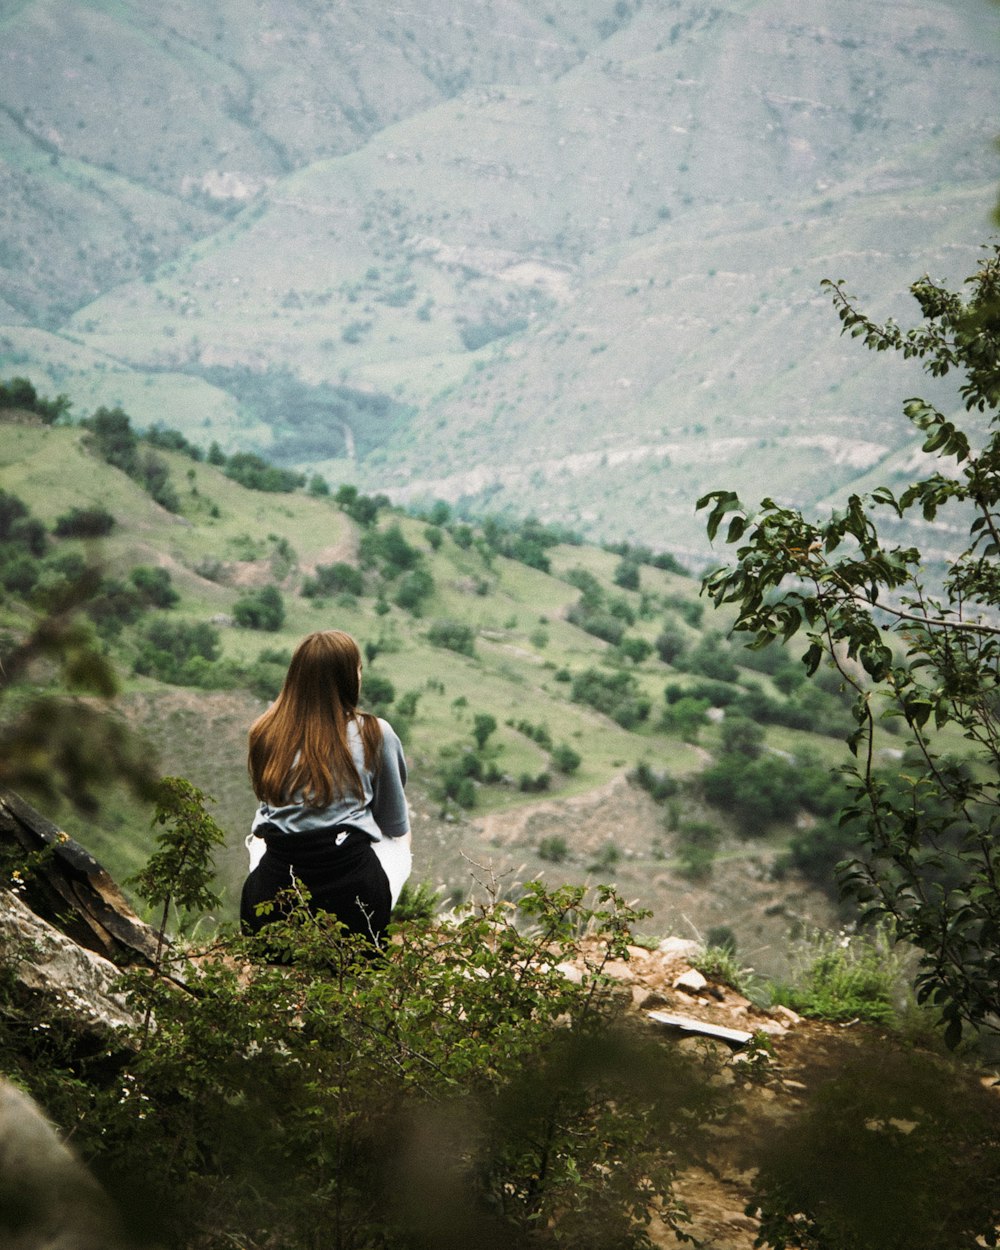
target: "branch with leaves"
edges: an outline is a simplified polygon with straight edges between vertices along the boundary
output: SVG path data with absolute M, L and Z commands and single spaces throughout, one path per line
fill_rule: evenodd
M 898 935 L 923 951 L 917 994 L 940 1007 L 950 1045 L 958 1042 L 964 1026 L 1000 1027 L 1000 656 L 1000 250 L 992 247 L 962 297 L 923 277 L 910 288 L 924 319 L 906 331 L 890 320 L 880 325 L 860 311 L 839 282 L 827 282 L 844 331 L 874 351 L 896 350 L 939 379 L 956 371 L 964 423 L 917 397 L 904 401 L 903 413 L 921 437 L 921 450 L 941 466 L 897 495 L 884 486 L 866 496 L 851 495 L 841 512 L 810 522 L 798 511 L 765 498 L 756 510 L 747 509 L 732 491 L 713 490 L 697 502 L 708 511 L 707 533 L 737 546 L 735 564 L 707 573 L 702 590 L 718 605 L 736 605 L 736 629 L 750 633 L 752 648 L 805 635 L 804 663 L 811 673 L 826 661 L 855 691 L 855 729 L 847 741 L 859 762 L 847 770 L 854 796 L 842 819 L 862 822 L 864 853 L 840 865 L 841 886 L 871 913 L 892 916 Z M 965 548 L 949 560 L 936 586 L 924 571 L 919 547 L 884 542 L 879 529 L 884 517 L 916 527 L 934 522 L 942 510 L 968 530 Z M 911 766 L 886 777 L 878 768 L 877 737 L 890 719 L 902 720 L 908 732 Z

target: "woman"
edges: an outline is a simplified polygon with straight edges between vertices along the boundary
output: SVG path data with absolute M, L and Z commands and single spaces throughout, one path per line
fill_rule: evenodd
M 310 909 L 333 913 L 350 931 L 365 934 L 378 944 L 385 931 L 390 912 L 410 868 L 410 824 L 405 794 L 406 764 L 399 739 L 388 723 L 358 709 L 361 680 L 361 656 L 354 638 L 339 630 L 311 633 L 297 646 L 277 700 L 250 728 L 248 766 L 253 788 L 260 804 L 247 845 L 261 838 L 266 848 L 260 856 L 251 850 L 252 869 L 242 889 L 241 922 L 245 932 L 256 933 L 276 914 L 259 915 L 256 908 L 300 880 L 310 893 Z

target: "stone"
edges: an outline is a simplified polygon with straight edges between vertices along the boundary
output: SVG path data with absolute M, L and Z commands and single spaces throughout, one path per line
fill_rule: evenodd
M 0 1078 L 0 1242 L 5 1250 L 125 1250 L 114 1209 L 99 1185 L 61 1139 L 35 1102 L 23 1091 Z
M 3 952 L 3 962 L 24 998 L 37 1006 L 40 1019 L 57 1019 L 77 1032 L 112 1032 L 137 1022 L 122 996 L 111 988 L 120 976 L 120 969 L 108 959 L 80 945 L 37 915 L 13 892 L 0 890 L 0 948 Z
M 703 948 L 697 941 L 672 936 L 662 940 L 657 948 L 659 953 L 670 958 L 683 959 L 690 959 L 700 954 Z
M 703 974 L 694 969 L 689 969 L 676 977 L 673 983 L 674 988 L 692 994 L 699 994 L 708 984 L 707 980 Z

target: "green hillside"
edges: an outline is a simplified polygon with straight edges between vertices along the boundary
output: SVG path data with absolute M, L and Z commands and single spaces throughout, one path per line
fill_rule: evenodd
M 255 805 L 245 774 L 246 728 L 277 690 L 292 646 L 314 628 L 344 627 L 358 638 L 367 656 L 363 698 L 402 731 L 410 761 L 418 877 L 448 896 L 461 897 L 477 873 L 495 871 L 514 880 L 539 873 L 562 880 L 613 879 L 656 913 L 650 923 L 664 931 L 680 923 L 678 906 L 732 927 L 729 903 L 736 891 L 748 921 L 763 892 L 776 907 L 776 926 L 799 907 L 814 916 L 828 913 L 795 873 L 776 881 L 767 869 L 797 835 L 803 862 L 823 880 L 831 851 L 811 852 L 800 831 L 825 828 L 838 792 L 830 771 L 840 761 L 846 712 L 835 685 L 807 683 L 786 656 L 756 656 L 743 650 L 697 597 L 698 586 L 670 559 L 587 546 L 536 523 L 468 525 L 441 503 L 419 518 L 347 489 L 316 482 L 277 494 L 246 488 L 230 478 L 238 457 L 220 465 L 140 442 L 139 453 L 169 470 L 156 489 L 176 492 L 171 512 L 154 501 L 141 482 L 101 457 L 94 427 L 46 425 L 27 413 L 4 412 L 1 486 L 49 531 L 45 553 L 32 561 L 15 535 L 2 543 L 0 627 L 11 637 L 22 634 L 44 589 L 64 576 L 73 553 L 101 558 L 106 584 L 89 613 L 123 680 L 120 710 L 158 751 L 160 771 L 185 775 L 217 798 L 216 814 L 230 837 L 219 867 L 230 915 L 245 863 L 242 841 Z M 116 793 L 96 819 L 61 816 L 120 877 L 135 870 L 150 847 L 149 815 Z M 55 536 L 75 510 L 97 508 L 113 516 L 111 531 L 99 542 Z M 186 631 L 207 631 L 215 643 L 205 659 L 178 646 Z M 139 587 L 157 584 L 158 601 L 134 603 Z M 284 610 L 281 622 L 260 620 L 269 601 Z
M 174 0 L 150 12 L 100 2 L 28 0 L 0 16 L 7 61 L 0 89 L 0 369 L 76 395 L 81 405 L 124 405 L 140 428 L 160 421 L 204 444 L 262 451 L 270 459 L 422 506 L 439 497 L 481 513 L 533 514 L 601 541 L 635 541 L 703 563 L 707 545 L 690 501 L 720 483 L 754 496 L 780 489 L 789 504 L 822 504 L 913 444 L 895 416 L 913 381 L 842 344 L 821 280 L 842 277 L 875 316 L 910 315 L 905 289 L 923 270 L 952 284 L 974 270 L 997 180 L 991 109 L 999 66 L 995 8 L 984 0 L 881 4 L 732 2 L 707 9 L 691 0 L 547 5 L 497 4 L 379 12 L 348 2 L 336 14 L 295 2 L 259 22 L 230 0 L 195 6 Z

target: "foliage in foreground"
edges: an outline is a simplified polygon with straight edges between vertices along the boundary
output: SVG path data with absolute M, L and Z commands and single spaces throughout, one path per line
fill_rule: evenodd
M 123 981 L 134 1008 L 155 1022 L 120 1041 L 115 1054 L 66 1059 L 51 1028 L 28 1038 L 41 1054 L 17 1058 L 22 1074 L 124 1208 L 134 1244 L 244 1248 L 518 1246 L 643 1247 L 655 1216 L 682 1233 L 685 1210 L 672 1196 L 673 1179 L 720 1108 L 700 1066 L 647 1034 L 625 1030 L 603 968 L 624 954 L 636 914 L 605 887 L 591 909 L 576 886 L 549 892 L 532 882 L 517 905 L 493 898 L 449 923 L 397 925 L 389 951 L 375 955 L 328 916 L 311 917 L 299 898 L 289 919 L 274 922 L 259 939 L 219 938 L 207 950 L 181 949 L 163 959 L 160 975 L 134 969 Z M 584 971 L 582 982 L 571 981 L 557 966 L 572 957 Z M 0 1029 L 0 1054 L 11 1063 L 9 1025 Z M 160 899 L 168 883 L 143 880 Z
M 710 538 L 725 524 L 727 541 L 739 544 L 735 566 L 708 574 L 704 586 L 715 603 L 737 605 L 736 628 L 752 632 L 759 647 L 804 631 L 809 642 L 804 661 L 811 672 L 826 658 L 855 692 L 855 727 L 848 742 L 859 763 L 847 771 L 852 797 L 843 817 L 860 825 L 863 852 L 841 866 L 843 888 L 873 913 L 892 919 L 897 935 L 924 952 L 917 980 L 918 998 L 940 1007 L 949 1044 L 957 1044 L 964 1026 L 996 1028 L 1000 1020 L 1000 428 L 1000 247 L 992 247 L 968 284 L 968 300 L 923 277 L 911 287 L 924 319 L 905 333 L 892 320 L 880 326 L 856 309 L 839 284 L 830 284 L 844 329 L 876 351 L 894 350 L 918 359 L 933 377 L 960 372 L 959 395 L 968 415 L 965 430 L 921 398 L 908 399 L 903 409 L 940 467 L 899 494 L 881 487 L 867 497 L 851 496 L 844 511 L 818 523 L 767 498 L 753 514 L 729 491 L 714 491 L 698 502 L 709 511 Z M 929 526 L 943 517 L 968 534 L 965 550 L 947 561 L 939 585 L 923 570 L 920 550 L 891 544 L 878 533 L 916 512 Z M 890 775 L 878 766 L 880 741 L 889 720 L 903 721 L 918 766 Z M 967 742 L 958 761 L 950 749 L 960 734 Z

